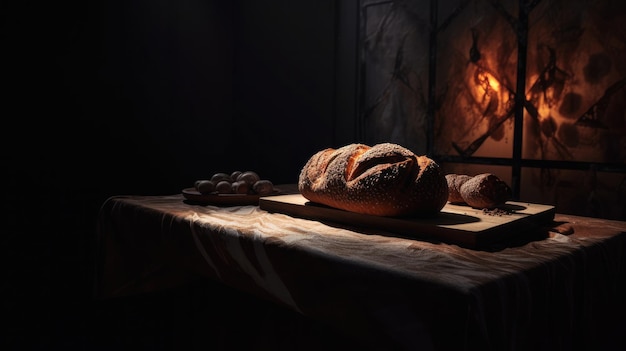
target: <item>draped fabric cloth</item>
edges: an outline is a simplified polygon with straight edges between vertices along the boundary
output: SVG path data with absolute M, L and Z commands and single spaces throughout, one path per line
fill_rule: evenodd
M 324 223 L 261 210 L 258 206 L 221 207 L 186 203 L 182 195 L 165 196 L 113 196 L 104 203 L 98 216 L 95 295 L 103 299 L 153 291 L 199 279 L 212 279 L 290 308 L 299 313 L 323 322 L 375 349 L 452 350 L 564 350 L 591 349 L 613 324 L 624 320 L 626 281 L 626 222 L 556 214 L 554 222 L 526 237 L 534 239 L 488 250 L 473 250 L 443 243 L 422 241 L 385 232 Z

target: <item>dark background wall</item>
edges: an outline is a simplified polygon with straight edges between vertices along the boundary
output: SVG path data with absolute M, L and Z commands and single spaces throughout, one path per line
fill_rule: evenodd
M 128 305 L 98 306 L 91 299 L 95 220 L 100 205 L 110 196 L 124 194 L 174 194 L 215 172 L 252 169 L 275 183 L 296 183 L 299 170 L 314 151 L 353 141 L 352 64 L 354 41 L 337 33 L 350 26 L 336 18 L 352 2 L 271 0 L 267 1 L 161 0 L 106 1 L 18 2 L 2 3 L 2 104 L 3 198 L 2 271 L 2 315 L 10 327 L 2 332 L 2 342 L 12 349 L 94 349 L 94 343 L 123 332 Z M 127 340 L 118 335 L 104 344 L 117 349 Z
M 105 1 L 100 4 L 40 4 L 5 10 L 8 87 L 10 91 L 5 100 L 14 108 L 6 117 L 16 124 L 5 132 L 18 137 L 13 149 L 33 145 L 29 158 L 19 157 L 22 166 L 42 168 L 44 162 L 75 187 L 77 181 L 95 189 L 117 186 L 116 192 L 175 193 L 195 179 L 215 171 L 250 168 L 279 183 L 296 181 L 299 169 L 311 153 L 334 143 L 336 19 L 334 1 L 317 1 L 307 5 L 286 1 L 257 2 L 244 0 L 232 2 L 190 0 L 176 1 Z M 32 158 L 40 158 L 36 165 Z

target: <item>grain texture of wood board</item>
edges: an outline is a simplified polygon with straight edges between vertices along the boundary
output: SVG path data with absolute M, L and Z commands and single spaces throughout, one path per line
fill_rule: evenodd
M 489 211 L 480 209 L 475 209 L 465 205 L 459 205 L 447 204 L 436 217 L 428 218 L 406 218 L 386 217 L 366 215 L 342 210 L 310 202 L 300 194 L 290 194 L 259 198 L 259 204 L 260 208 L 269 212 L 281 213 L 296 217 L 320 221 L 330 224 L 336 223 L 356 229 L 379 230 L 383 233 L 393 233 L 416 239 L 433 240 L 475 249 L 481 249 L 512 240 L 527 237 L 536 237 L 542 226 L 549 225 L 554 218 L 555 212 L 555 206 L 511 201 L 497 209 Z

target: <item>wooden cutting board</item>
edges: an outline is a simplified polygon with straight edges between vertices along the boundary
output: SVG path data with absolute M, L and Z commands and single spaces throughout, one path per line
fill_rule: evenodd
M 435 218 L 398 218 L 367 215 L 341 210 L 310 202 L 300 194 L 291 194 L 259 198 L 259 207 L 269 212 L 287 214 L 296 217 L 346 225 L 356 229 L 377 230 L 389 233 L 395 233 L 414 238 L 420 239 L 433 240 L 475 249 L 492 247 L 497 243 L 505 243 L 513 239 L 520 239 L 536 237 L 542 232 L 536 228 L 547 225 L 554 219 L 555 211 L 555 206 L 510 201 L 495 211 L 485 211 L 464 205 L 457 205 L 447 204 Z

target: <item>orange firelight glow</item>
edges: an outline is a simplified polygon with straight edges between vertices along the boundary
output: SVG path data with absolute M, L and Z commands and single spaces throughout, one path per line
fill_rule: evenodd
M 483 70 L 479 69 L 476 73 L 475 79 L 478 88 L 483 90 L 479 93 L 484 94 L 498 93 L 500 88 L 500 84 L 492 75 L 487 72 Z
M 471 81 L 473 100 L 472 104 L 478 108 L 476 112 L 483 117 L 501 117 L 508 114 L 509 102 L 511 95 L 508 89 L 504 88 L 496 77 L 481 67 L 476 67 L 471 77 Z

